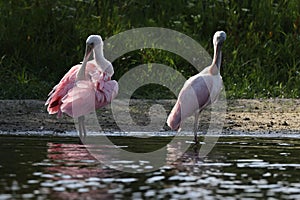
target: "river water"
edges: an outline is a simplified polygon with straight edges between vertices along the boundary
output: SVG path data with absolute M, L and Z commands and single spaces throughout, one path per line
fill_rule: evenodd
M 113 136 L 109 139 L 118 145 L 113 148 L 121 148 L 136 152 L 140 152 L 166 146 L 165 163 L 157 169 L 151 171 L 153 167 L 146 156 L 137 163 L 133 163 L 129 160 L 115 160 L 115 163 L 134 170 L 139 173 L 126 172 L 113 169 L 93 157 L 77 137 L 35 136 L 12 136 L 2 135 L 0 139 L 0 200 L 7 199 L 300 199 L 300 139 L 291 138 L 255 137 L 220 137 L 209 154 L 203 157 L 199 156 L 197 147 L 193 144 L 180 158 L 175 157 L 178 152 L 176 145 L 167 146 L 172 137 L 154 137 L 141 139 L 125 136 Z M 97 147 L 107 153 L 112 148 L 104 145 Z M 181 143 L 186 143 L 185 137 Z

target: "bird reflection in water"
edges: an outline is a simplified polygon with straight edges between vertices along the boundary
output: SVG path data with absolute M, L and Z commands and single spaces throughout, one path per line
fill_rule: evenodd
M 108 193 L 108 190 L 115 187 L 113 184 L 109 186 L 101 184 L 101 180 L 107 177 L 116 176 L 117 171 L 108 168 L 104 166 L 96 159 L 91 155 L 84 145 L 79 144 L 55 143 L 48 143 L 47 157 L 53 165 L 46 168 L 47 173 L 55 175 L 51 179 L 52 182 L 56 183 L 56 188 L 52 188 L 54 191 L 50 194 L 57 199 L 86 199 L 90 198 L 95 199 L 113 199 L 113 194 Z

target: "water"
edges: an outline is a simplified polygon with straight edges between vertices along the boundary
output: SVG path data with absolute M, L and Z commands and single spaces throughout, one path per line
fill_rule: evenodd
M 300 159 L 299 155 L 300 139 L 284 138 L 240 137 L 221 137 L 209 155 L 203 158 L 198 157 L 197 148 L 192 147 L 180 158 L 173 162 L 169 161 L 177 154 L 176 146 L 167 147 L 166 163 L 156 171 L 144 173 L 127 173 L 115 170 L 105 166 L 91 156 L 84 146 L 79 143 L 77 137 L 56 137 L 0 136 L 0 200 L 7 199 L 300 199 Z M 115 136 L 110 139 L 125 149 L 133 149 L 137 152 L 162 146 L 169 141 L 171 137 L 154 137 L 142 140 L 138 142 L 133 137 Z M 151 168 L 151 163 L 147 162 L 147 157 L 136 165 L 131 165 L 130 161 L 122 160 L 116 161 L 121 164 L 138 169 Z

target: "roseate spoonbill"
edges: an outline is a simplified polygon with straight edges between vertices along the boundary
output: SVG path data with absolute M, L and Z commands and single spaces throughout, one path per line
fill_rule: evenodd
M 197 133 L 198 125 L 198 120 L 200 112 L 206 107 L 217 100 L 222 88 L 222 78 L 220 74 L 221 60 L 222 54 L 221 49 L 222 45 L 226 38 L 226 33 L 223 31 L 217 31 L 214 35 L 213 39 L 214 51 L 214 55 L 213 59 L 212 64 L 204 69 L 199 73 L 189 78 L 185 83 L 178 96 L 178 99 L 171 112 L 168 117 L 167 122 L 168 126 L 173 130 L 180 130 L 180 126 L 184 119 L 194 114 L 195 119 L 193 133 L 194 131 L 194 142 L 198 143 Z
M 86 137 L 86 130 L 84 122 L 84 115 L 88 114 L 93 111 L 110 103 L 116 96 L 118 92 L 118 83 L 114 80 L 110 80 L 114 72 L 112 64 L 104 57 L 103 50 L 103 43 L 102 38 L 98 35 L 90 35 L 86 41 L 86 48 L 84 57 L 82 63 L 74 66 L 68 71 L 57 85 L 53 89 L 49 94 L 49 98 L 44 105 L 48 105 L 47 111 L 51 114 L 55 114 L 56 112 L 59 118 L 64 113 L 74 118 L 78 118 L 79 132 L 80 138 Z M 94 59 L 89 61 L 89 57 L 93 51 Z

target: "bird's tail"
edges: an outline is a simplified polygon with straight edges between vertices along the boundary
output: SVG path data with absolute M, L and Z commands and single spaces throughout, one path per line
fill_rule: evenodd
M 178 130 L 180 128 L 181 118 L 181 106 L 179 102 L 176 102 L 176 103 L 168 117 L 167 121 L 167 125 L 173 130 Z

